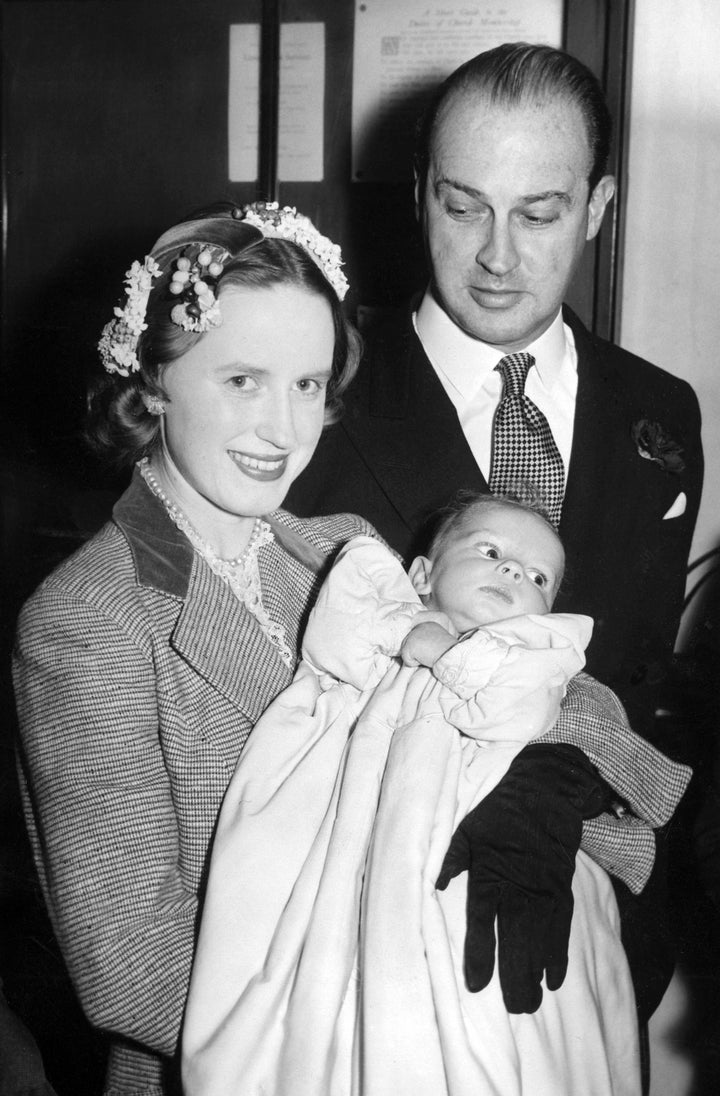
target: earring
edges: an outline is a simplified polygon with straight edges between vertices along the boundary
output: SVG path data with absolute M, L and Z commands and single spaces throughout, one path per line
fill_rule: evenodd
M 146 409 L 151 415 L 160 416 L 164 414 L 166 409 L 166 406 L 164 402 L 160 397 L 144 392 L 141 397 Z

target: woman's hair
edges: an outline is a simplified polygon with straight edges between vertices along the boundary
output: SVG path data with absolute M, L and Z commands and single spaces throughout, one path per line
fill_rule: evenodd
M 425 554 L 433 561 L 439 556 L 447 544 L 461 529 L 468 517 L 480 511 L 501 508 L 518 510 L 533 514 L 543 521 L 560 541 L 557 529 L 550 519 L 540 496 L 532 492 L 528 484 L 523 489 L 522 495 L 505 494 L 495 495 L 485 492 L 465 490 L 459 491 L 451 503 L 436 514 L 431 524 L 428 547 Z
M 470 93 L 493 104 L 507 106 L 561 99 L 579 108 L 585 126 L 590 154 L 589 187 L 590 195 L 607 170 L 612 130 L 612 121 L 601 86 L 592 72 L 572 55 L 549 46 L 520 43 L 506 43 L 473 57 L 455 70 L 437 89 L 418 124 L 416 141 L 415 164 L 420 194 L 424 194 L 435 130 L 447 104 L 458 96 Z
M 137 353 L 140 369 L 126 377 L 116 373 L 104 374 L 91 390 L 88 400 L 88 423 L 86 435 L 92 447 L 117 467 L 130 465 L 153 452 L 160 443 L 160 418 L 147 410 L 143 397 L 167 398 L 163 385 L 164 371 L 202 340 L 205 334 L 185 330 L 170 318 L 176 298 L 168 291 L 177 259 L 191 245 L 209 245 L 229 252 L 214 290 L 222 311 L 222 295 L 232 287 L 264 289 L 279 285 L 292 285 L 324 298 L 332 310 L 335 338 L 331 378 L 327 390 L 326 423 L 335 421 L 341 409 L 341 396 L 355 375 L 360 355 L 360 337 L 346 318 L 337 293 L 311 255 L 299 244 L 286 239 L 265 237 L 260 230 L 236 218 L 238 212 L 231 203 L 222 203 L 197 213 L 164 233 L 150 252 L 161 271 L 149 295 L 145 319 L 147 326 L 138 340 Z

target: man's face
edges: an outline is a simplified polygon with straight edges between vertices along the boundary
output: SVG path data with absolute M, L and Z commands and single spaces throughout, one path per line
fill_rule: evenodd
M 441 112 L 435 128 L 424 195 L 415 192 L 431 264 L 433 293 L 450 318 L 468 334 L 507 352 L 522 350 L 549 327 L 560 307 L 586 241 L 597 235 L 606 205 L 615 190 L 611 176 L 604 177 L 589 196 L 590 154 L 583 117 L 575 104 L 559 100 L 503 106 L 466 92 L 452 98 Z

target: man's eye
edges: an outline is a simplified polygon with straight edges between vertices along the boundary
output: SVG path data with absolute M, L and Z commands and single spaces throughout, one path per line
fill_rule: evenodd
M 461 198 L 447 197 L 443 201 L 443 207 L 448 216 L 456 220 L 461 220 L 482 218 L 485 212 L 485 206 L 480 206 L 476 203 L 470 204 Z
M 532 227 L 542 227 L 554 223 L 557 219 L 556 215 L 552 214 L 543 215 L 527 213 L 523 215 L 524 222 Z

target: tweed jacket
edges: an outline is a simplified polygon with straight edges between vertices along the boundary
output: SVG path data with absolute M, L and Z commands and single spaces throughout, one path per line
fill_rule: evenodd
M 573 331 L 578 359 L 578 382 L 572 450 L 559 532 L 566 550 L 566 577 L 553 609 L 590 615 L 596 624 L 587 656 L 587 672 L 611 687 L 622 699 L 635 730 L 650 735 L 656 702 L 652 687 L 661 680 L 671 658 L 682 609 L 688 556 L 700 498 L 703 467 L 698 402 L 689 384 L 589 333 L 569 309 L 563 316 Z M 293 485 L 285 504 L 296 514 L 320 514 L 349 509 L 366 517 L 392 547 L 408 560 L 423 547 L 423 529 L 430 515 L 448 502 L 459 488 L 488 489 L 463 434 L 455 409 L 430 364 L 413 327 L 410 306 L 366 332 L 366 351 L 357 377 L 345 397 L 346 409 L 341 421 L 327 430 L 309 466 Z M 639 454 L 631 429 L 642 420 L 658 423 L 683 450 L 684 468 L 673 473 Z M 664 519 L 674 504 L 681 508 L 685 496 L 684 513 Z
M 292 673 L 254 619 L 193 549 L 137 474 L 115 508 L 112 521 L 47 579 L 24 607 L 19 620 L 14 667 L 20 730 L 21 781 L 29 831 L 51 919 L 79 997 L 91 1022 L 114 1035 L 106 1093 L 157 1096 L 173 1091 L 171 1058 L 177 1045 L 194 947 L 199 889 L 218 808 L 246 738 L 270 700 L 290 682 Z M 292 648 L 296 647 L 299 626 L 321 580 L 274 542 L 259 552 L 265 604 L 273 620 L 284 625 Z M 374 532 L 364 521 L 348 514 L 304 522 L 281 510 L 272 516 L 329 556 L 352 535 Z

